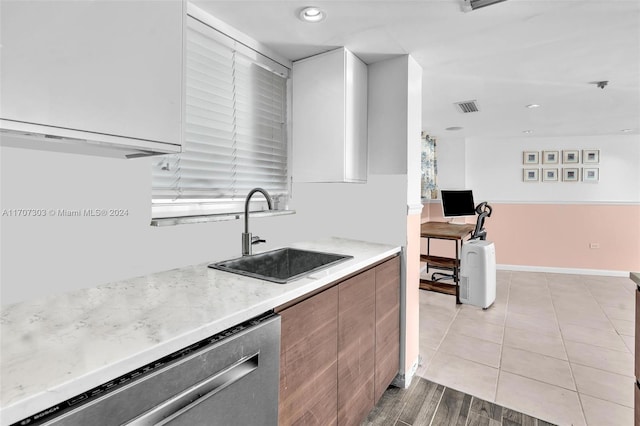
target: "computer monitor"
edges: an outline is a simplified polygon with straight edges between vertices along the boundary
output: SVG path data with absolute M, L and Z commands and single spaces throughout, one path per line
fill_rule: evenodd
M 444 217 L 474 216 L 476 214 L 472 190 L 441 190 L 441 194 L 443 213 Z

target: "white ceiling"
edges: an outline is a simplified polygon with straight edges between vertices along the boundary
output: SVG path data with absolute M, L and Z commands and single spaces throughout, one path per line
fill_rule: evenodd
M 299 59 L 344 45 L 369 64 L 398 54 L 410 54 L 423 67 L 423 129 L 435 136 L 498 137 L 528 137 L 606 135 L 620 135 L 622 129 L 632 129 L 631 134 L 640 134 L 640 0 L 510 0 L 466 13 L 461 10 L 462 0 L 367 1 L 363 0 L 336 1 L 195 0 L 196 5 L 291 60 Z M 303 23 L 297 17 L 300 8 L 311 5 L 321 7 L 329 14 L 326 20 L 317 24 Z M 453 102 L 477 100 L 480 113 L 464 114 L 457 111 Z M 608 80 L 606 88 L 600 89 L 590 82 Z M 465 129 L 454 132 L 444 129 L 458 125 Z M 526 105 L 536 103 L 542 107 L 528 110 Z

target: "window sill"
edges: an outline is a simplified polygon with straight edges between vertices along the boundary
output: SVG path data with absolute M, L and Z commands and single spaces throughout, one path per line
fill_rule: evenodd
M 184 224 L 188 224 L 236 220 L 244 218 L 244 213 L 230 213 L 228 214 L 207 215 L 179 217 L 157 218 L 152 219 L 150 225 L 158 227 L 165 226 L 171 226 Z M 250 212 L 250 218 L 278 216 L 295 214 L 296 210 L 266 210 L 262 211 Z

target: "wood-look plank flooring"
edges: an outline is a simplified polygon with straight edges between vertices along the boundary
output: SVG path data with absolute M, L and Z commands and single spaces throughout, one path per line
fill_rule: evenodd
M 389 387 L 362 425 L 401 426 L 532 426 L 552 426 L 552 424 L 455 390 L 432 382 L 420 377 L 414 376 L 411 386 L 407 389 Z

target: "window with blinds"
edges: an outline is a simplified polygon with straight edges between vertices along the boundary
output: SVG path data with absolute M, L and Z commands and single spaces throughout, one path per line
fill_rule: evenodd
M 267 190 L 276 202 L 288 197 L 286 123 L 288 69 L 237 42 L 194 18 L 189 17 L 186 43 L 186 92 L 185 139 L 182 153 L 154 158 L 152 169 L 152 218 L 161 218 L 236 213 L 244 211 L 244 199 L 252 188 L 261 187 Z M 252 197 L 251 211 L 266 209 L 264 197 Z

